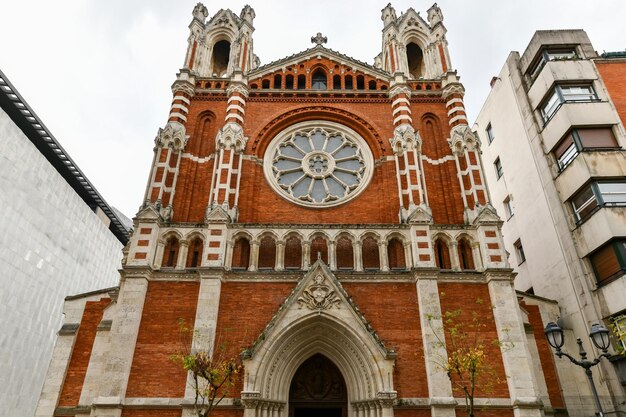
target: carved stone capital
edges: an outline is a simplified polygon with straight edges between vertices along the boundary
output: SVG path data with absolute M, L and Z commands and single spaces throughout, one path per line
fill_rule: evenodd
M 479 151 L 480 147 L 480 141 L 477 134 L 470 129 L 467 125 L 459 125 L 452 129 L 450 140 L 448 140 L 450 148 L 455 155 L 463 155 L 467 151 Z
M 409 124 L 403 124 L 394 128 L 394 137 L 390 139 L 391 146 L 395 155 L 400 155 L 405 152 L 414 150 L 421 151 L 422 140 L 418 132 Z
M 246 83 L 242 81 L 238 82 L 234 81 L 229 84 L 229 85 L 226 90 L 227 95 L 230 97 L 232 94 L 236 92 L 247 98 L 249 97 L 249 89 Z
M 186 134 L 185 126 L 175 122 L 170 122 L 163 129 L 159 128 L 155 141 L 156 147 L 169 147 L 176 151 L 179 151 L 184 149 L 189 138 Z
M 216 147 L 225 149 L 229 149 L 233 148 L 236 152 L 242 152 L 245 148 L 248 138 L 244 136 L 243 127 L 236 123 L 230 122 L 220 129 L 216 137 Z
M 442 99 L 447 100 L 451 95 L 455 94 L 459 94 L 464 97 L 465 91 L 465 90 L 462 84 L 457 82 L 453 83 L 451 83 L 444 86 L 442 90 Z
M 390 89 L 389 88 L 388 96 L 392 99 L 396 97 L 396 96 L 400 94 L 404 94 L 409 98 L 411 97 L 411 93 L 412 93 L 410 88 L 407 84 L 401 83 L 397 83 L 399 84 L 392 85 Z

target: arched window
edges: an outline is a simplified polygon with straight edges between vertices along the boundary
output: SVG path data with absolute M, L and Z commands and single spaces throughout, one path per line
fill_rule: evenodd
M 347 75 L 344 77 L 345 89 L 349 90 L 352 90 L 353 88 L 353 78 L 351 75 Z
M 341 88 L 341 76 L 339 75 L 334 75 L 333 78 L 333 89 L 336 90 L 340 90 Z
M 214 45 L 212 55 L 212 68 L 213 76 L 218 77 L 222 77 L 226 75 L 228 69 L 230 52 L 230 43 L 225 40 L 221 40 Z
M 276 255 L 276 245 L 275 241 L 272 237 L 268 235 L 263 237 L 260 241 L 258 263 L 258 269 L 274 269 L 275 265 Z
M 368 89 L 371 90 L 375 90 L 377 89 L 376 85 L 376 81 L 374 80 L 370 80 L 372 81 L 369 81 L 368 85 Z
M 250 260 L 250 244 L 249 240 L 245 237 L 238 237 L 233 247 L 232 265 L 232 269 L 248 269 Z
M 292 235 L 286 239 L 285 243 L 285 247 L 284 264 L 285 269 L 302 269 L 302 245 L 300 240 L 298 236 Z
M 268 79 L 263 79 L 262 82 L 262 89 L 269 89 L 270 87 L 270 80 Z
M 297 89 L 301 90 L 306 88 L 306 79 L 305 75 L 301 74 L 297 76 Z
M 186 268 L 194 268 L 199 266 L 202 260 L 203 246 L 203 242 L 201 238 L 196 238 L 191 241 L 189 246 L 186 263 Z
M 420 47 L 416 43 L 411 42 L 406 46 L 406 50 L 408 66 L 409 72 L 412 78 L 417 79 L 424 76 L 425 71 L 425 67 L 423 59 L 423 53 Z
M 357 85 L 357 90 L 363 90 L 365 89 L 365 85 L 364 76 L 362 75 L 357 75 L 356 79 Z
M 380 260 L 378 242 L 371 236 L 367 236 L 362 242 L 362 261 L 364 269 L 373 269 L 380 270 Z
M 173 237 L 168 238 L 164 249 L 161 267 L 175 267 L 177 263 L 178 254 L 179 250 L 179 242 L 177 238 L 172 236 Z
M 273 80 L 273 88 L 276 89 L 281 89 L 282 87 L 282 75 L 279 74 L 275 74 Z
M 337 240 L 336 247 L 336 260 L 338 269 L 354 269 L 354 254 L 352 242 L 348 237 L 342 236 Z
M 318 256 L 318 252 L 321 256 L 321 259 L 328 265 L 328 248 L 327 241 L 321 236 L 317 236 L 311 241 L 310 250 L 310 263 L 312 264 L 317 261 Z
M 293 89 L 294 87 L 294 76 L 290 74 L 285 76 L 285 89 Z
M 388 262 L 390 269 L 406 269 L 406 263 L 403 243 L 397 238 L 392 238 L 388 243 L 387 248 L 388 258 Z
M 441 238 L 437 238 L 434 243 L 435 257 L 437 267 L 441 269 L 451 269 L 450 253 L 447 245 L 445 241 Z
M 313 73 L 312 78 L 312 84 L 311 88 L 315 90 L 326 90 L 327 88 L 327 77 L 325 72 L 321 69 L 318 69 Z
M 462 270 L 474 270 L 475 268 L 471 246 L 470 242 L 465 238 L 459 239 L 457 247 L 460 266 Z

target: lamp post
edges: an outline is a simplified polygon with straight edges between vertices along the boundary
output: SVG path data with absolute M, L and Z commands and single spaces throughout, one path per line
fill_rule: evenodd
M 604 413 L 593 380 L 591 368 L 599 363 L 603 357 L 609 357 L 608 349 L 609 345 L 609 331 L 603 326 L 597 323 L 592 325 L 589 335 L 594 345 L 603 352 L 598 357 L 591 361 L 587 359 L 587 353 L 584 349 L 580 338 L 576 338 L 579 349 L 580 360 L 576 359 L 569 354 L 561 350 L 564 342 L 563 330 L 559 325 L 553 322 L 549 322 L 545 327 L 544 332 L 549 343 L 556 351 L 556 355 L 560 358 L 563 356 L 567 357 L 571 362 L 585 369 L 585 373 L 589 381 L 596 406 L 598 411 L 597 416 L 604 417 Z

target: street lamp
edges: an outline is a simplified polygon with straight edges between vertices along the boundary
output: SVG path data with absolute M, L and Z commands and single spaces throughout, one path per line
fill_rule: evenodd
M 577 342 L 579 349 L 580 360 L 576 359 L 567 353 L 561 350 L 564 342 L 563 330 L 559 325 L 553 322 L 549 322 L 545 327 L 544 332 L 549 343 L 556 351 L 556 355 L 560 358 L 563 356 L 567 357 L 571 362 L 585 369 L 585 373 L 588 378 L 598 413 L 596 415 L 603 417 L 604 415 L 593 380 L 591 368 L 599 363 L 603 357 L 609 357 L 608 349 L 609 345 L 609 330 L 597 323 L 592 325 L 589 335 L 594 345 L 603 352 L 592 361 L 587 360 L 587 354 L 583 347 L 581 339 L 577 337 Z

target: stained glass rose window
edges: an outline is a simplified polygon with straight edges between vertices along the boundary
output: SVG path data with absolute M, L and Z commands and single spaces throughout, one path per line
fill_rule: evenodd
M 326 207 L 340 204 L 356 196 L 367 184 L 371 176 L 373 163 L 371 153 L 365 141 L 353 130 L 335 123 L 320 121 L 311 121 L 294 125 L 276 136 L 267 150 L 264 162 L 266 176 L 273 187 L 279 194 L 300 205 Z

